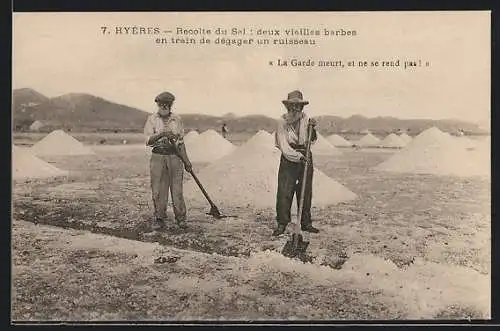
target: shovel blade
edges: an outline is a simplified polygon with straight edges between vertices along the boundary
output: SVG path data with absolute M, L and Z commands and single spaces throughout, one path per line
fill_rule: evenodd
M 221 214 L 217 207 L 214 205 L 215 206 L 211 206 L 211 208 L 207 215 L 210 215 L 217 219 L 225 218 L 226 216 Z
M 292 258 L 298 258 L 302 260 L 306 258 L 306 251 L 309 245 L 309 242 L 303 240 L 303 236 L 300 234 L 292 234 L 292 238 L 286 242 L 285 246 L 283 247 L 282 254 L 287 257 Z

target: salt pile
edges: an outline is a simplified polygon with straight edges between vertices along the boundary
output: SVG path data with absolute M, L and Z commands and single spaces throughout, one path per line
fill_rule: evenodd
M 405 143 L 410 143 L 408 142 L 412 141 L 413 138 L 408 135 L 409 134 L 403 133 L 399 136 Z
M 401 148 L 405 146 L 406 144 L 400 137 L 393 133 L 391 133 L 380 142 L 380 146 L 382 147 L 391 148 Z
M 36 178 L 44 178 L 62 176 L 67 175 L 67 172 L 57 168 L 50 164 L 38 158 L 25 149 L 13 146 L 12 153 L 12 175 L 13 179 Z
M 489 136 L 478 142 L 476 146 L 478 150 L 481 149 L 482 149 L 488 152 L 489 154 L 491 151 L 491 137 Z
M 376 137 L 370 133 L 368 133 L 359 140 L 356 143 L 356 145 L 364 147 L 375 146 L 379 144 L 380 142 L 380 140 Z
M 373 292 L 382 293 L 385 298 L 391 298 L 392 304 L 398 305 L 409 319 L 432 319 L 440 312 L 453 306 L 470 308 L 479 313 L 486 318 L 490 317 L 491 288 L 489 275 L 485 275 L 462 266 L 432 263 L 416 258 L 414 263 L 403 269 L 399 268 L 389 260 L 371 254 L 353 253 L 339 271 L 329 267 L 320 265 L 316 259 L 311 263 L 304 263 L 295 259 L 290 259 L 277 252 L 269 251 L 261 251 L 250 255 L 244 262 L 243 268 L 238 269 L 239 276 L 252 282 L 280 279 L 285 275 L 294 274 L 293 280 L 285 284 L 279 283 L 282 287 L 304 289 L 309 288 L 334 287 L 343 287 L 350 290 L 358 290 L 362 293 Z
M 185 143 L 193 140 L 199 136 L 199 133 L 197 131 L 193 130 L 191 130 L 185 135 L 183 139 Z
M 456 141 L 462 146 L 467 149 L 472 149 L 476 148 L 476 142 L 469 138 L 464 136 L 458 136 L 460 137 L 455 137 Z
M 338 149 L 331 144 L 328 140 L 321 135 L 322 134 L 317 133 L 317 139 L 315 143 L 311 146 L 311 151 L 313 155 L 340 155 L 341 153 Z
M 472 157 L 479 165 L 483 167 L 483 171 L 488 174 L 491 172 L 491 141 L 489 137 L 484 140 L 477 143 L 475 148 L 470 151 Z
M 490 139 L 489 137 L 484 140 L 477 143 L 475 150 L 476 153 L 486 156 L 490 157 L 491 153 L 491 137 Z
M 484 167 L 472 158 L 466 149 L 456 143 L 455 139 L 447 134 L 434 127 L 424 131 L 416 137 L 404 148 L 399 152 L 384 162 L 375 167 L 376 170 L 404 173 L 427 174 L 443 175 L 466 176 L 484 175 Z
M 334 134 L 330 136 L 326 139 L 334 146 L 339 147 L 351 147 L 352 145 L 353 144 L 342 137 L 336 134 Z
M 31 147 L 31 152 L 35 155 L 39 156 L 41 155 L 68 156 L 73 155 L 91 155 L 95 154 L 93 150 L 62 130 L 55 130 L 38 142 Z
M 210 129 L 202 133 L 196 138 L 185 142 L 187 152 L 189 157 L 192 162 L 212 162 L 230 153 L 236 149 L 234 145 L 221 136 L 215 131 Z
M 275 146 L 275 140 L 274 135 L 271 134 L 264 130 L 260 130 L 248 140 L 245 144 L 253 144 L 274 148 Z
M 247 142 L 231 153 L 202 169 L 198 175 L 210 196 L 215 202 L 228 207 L 243 207 L 274 208 L 276 202 L 277 178 L 280 158 L 281 154 L 277 148 L 269 146 L 264 134 L 260 135 L 266 139 L 256 138 Z M 313 179 L 313 204 L 317 207 L 336 204 L 342 202 L 356 199 L 356 194 L 315 168 Z M 201 203 L 206 204 L 205 199 L 194 181 L 190 179 L 185 185 L 184 191 L 187 199 Z

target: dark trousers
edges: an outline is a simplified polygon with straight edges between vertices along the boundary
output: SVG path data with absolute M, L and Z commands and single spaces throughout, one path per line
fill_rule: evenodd
M 281 156 L 278 177 L 278 184 L 276 204 L 277 222 L 281 225 L 287 225 L 291 220 L 291 208 L 293 200 L 295 194 L 297 201 L 297 208 L 299 208 L 299 204 L 302 182 L 303 180 L 304 164 L 292 162 Z M 301 227 L 307 227 L 312 225 L 311 216 L 312 189 L 313 171 L 313 162 L 311 155 L 306 178 L 306 183 L 303 208 L 301 220 Z
M 184 169 L 182 160 L 176 155 L 164 155 L 152 153 L 150 163 L 150 174 L 152 194 L 153 204 L 154 202 L 155 216 L 158 218 L 166 218 L 166 212 L 168 201 L 168 195 L 171 193 L 175 218 L 178 222 L 186 220 L 186 208 L 183 193 L 183 175 Z

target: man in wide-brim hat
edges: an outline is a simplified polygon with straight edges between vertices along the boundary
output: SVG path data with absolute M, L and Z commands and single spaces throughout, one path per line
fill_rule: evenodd
M 169 92 L 164 92 L 155 97 L 155 101 L 159 110 L 148 118 L 144 128 L 144 133 L 146 137 L 146 145 L 152 148 L 152 152 L 150 162 L 150 175 L 152 195 L 154 207 L 154 218 L 152 226 L 152 230 L 159 230 L 164 226 L 167 216 L 166 212 L 168 201 L 168 195 L 171 193 L 175 219 L 180 228 L 186 228 L 186 207 L 183 195 L 183 173 L 184 169 L 188 172 L 192 170 L 192 166 L 187 154 L 183 140 L 184 134 L 183 124 L 180 116 L 171 111 L 175 98 L 173 94 Z
M 289 93 L 287 99 L 282 101 L 288 111 L 279 118 L 275 138 L 276 146 L 281 152 L 281 156 L 278 177 L 278 184 L 276 206 L 277 229 L 272 233 L 275 237 L 285 232 L 286 227 L 291 220 L 291 208 L 294 196 L 295 195 L 297 199 L 297 207 L 299 203 L 305 163 L 306 145 L 308 134 L 308 129 L 309 117 L 303 112 L 304 106 L 309 104 L 300 91 L 296 90 Z M 312 194 L 313 164 L 312 155 L 310 154 L 308 170 L 306 176 L 306 182 L 303 206 L 303 211 L 301 217 L 301 227 L 302 231 L 316 233 L 320 231 L 312 226 L 311 213 Z M 314 119 L 311 119 L 312 128 L 312 144 L 317 140 L 317 134 L 315 128 L 316 123 Z

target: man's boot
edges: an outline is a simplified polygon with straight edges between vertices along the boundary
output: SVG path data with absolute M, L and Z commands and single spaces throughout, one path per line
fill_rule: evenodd
M 188 227 L 186 221 L 184 220 L 180 221 L 176 221 L 177 224 L 179 228 L 184 229 L 186 229 Z
M 277 229 L 274 230 L 272 234 L 274 236 L 278 236 L 284 233 L 286 228 L 286 225 L 280 224 L 279 224 L 277 228 Z
M 153 231 L 157 231 L 163 229 L 165 225 L 165 223 L 164 218 L 158 217 L 155 216 L 152 222 L 151 228 Z
M 319 233 L 320 231 L 319 229 L 315 228 L 311 225 L 307 225 L 305 226 L 301 226 L 301 230 L 304 231 L 312 233 Z

